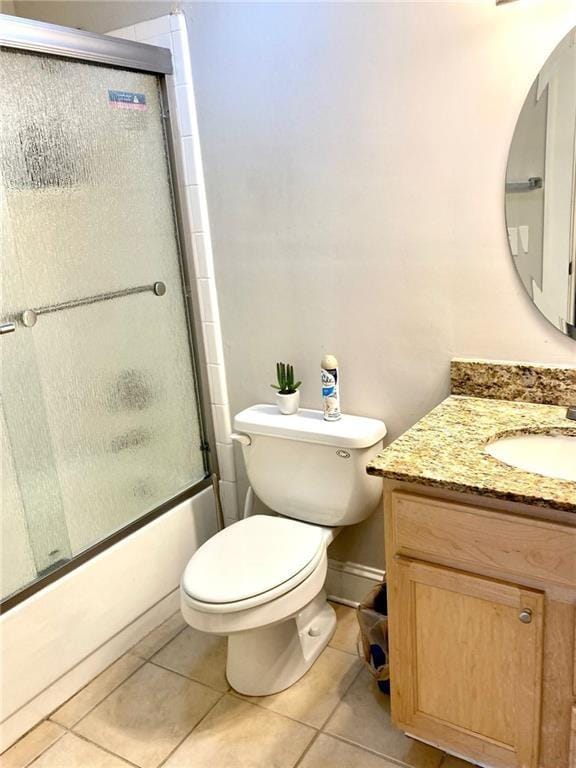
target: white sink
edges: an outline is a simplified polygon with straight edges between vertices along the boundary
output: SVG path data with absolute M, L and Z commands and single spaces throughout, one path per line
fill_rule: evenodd
M 525 434 L 517 436 L 504 437 L 488 445 L 485 450 L 489 454 L 505 464 L 530 472 L 553 478 L 563 479 L 576 482 L 576 436 L 554 434 L 550 435 L 540 434 Z

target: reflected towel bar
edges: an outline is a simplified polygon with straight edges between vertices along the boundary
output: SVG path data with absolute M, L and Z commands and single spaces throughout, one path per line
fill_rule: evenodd
M 525 181 L 520 181 L 506 182 L 505 188 L 507 193 L 510 192 L 517 192 L 530 191 L 543 188 L 543 181 L 542 177 L 532 177 Z
M 163 296 L 166 292 L 166 286 L 164 282 L 159 281 L 154 283 L 116 291 L 105 293 L 83 298 L 23 311 L 20 316 L 21 323 L 27 327 L 32 327 L 36 324 L 38 315 L 51 313 L 123 297 L 135 294 L 147 292 L 152 292 L 157 296 Z

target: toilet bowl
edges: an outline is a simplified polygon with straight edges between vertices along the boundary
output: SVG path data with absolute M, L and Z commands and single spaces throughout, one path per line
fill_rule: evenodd
M 382 421 L 347 415 L 339 422 L 324 422 L 320 411 L 302 411 L 292 416 L 280 415 L 274 406 L 255 406 L 235 416 L 235 428 L 241 431 L 247 471 L 253 490 L 277 515 L 254 515 L 229 526 L 207 541 L 192 557 L 181 580 L 181 609 L 187 624 L 201 631 L 228 636 L 227 678 L 232 688 L 243 694 L 256 696 L 276 693 L 295 683 L 311 666 L 328 643 L 336 627 L 335 612 L 327 601 L 324 587 L 327 571 L 327 549 L 343 526 L 363 520 L 375 509 L 381 494 L 381 481 L 365 474 L 365 463 L 381 445 L 386 429 Z
M 193 557 L 182 578 L 181 605 L 183 616 L 190 625 L 204 632 L 228 636 L 227 679 L 234 689 L 247 695 L 266 695 L 289 687 L 306 672 L 329 641 L 336 626 L 335 612 L 327 602 L 323 589 L 327 571 L 327 547 L 338 531 L 279 517 L 256 514 L 231 526 L 209 540 L 198 558 Z

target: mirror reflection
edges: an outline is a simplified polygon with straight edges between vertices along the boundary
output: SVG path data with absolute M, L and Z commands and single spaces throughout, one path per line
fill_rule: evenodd
M 541 69 L 529 92 L 519 117 L 512 142 L 507 166 L 505 204 L 510 251 L 521 280 L 536 307 L 559 330 L 576 340 L 576 26 L 560 43 Z

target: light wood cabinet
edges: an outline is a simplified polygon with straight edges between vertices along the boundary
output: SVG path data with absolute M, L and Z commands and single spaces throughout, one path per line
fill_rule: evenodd
M 459 501 L 406 491 L 401 484 L 386 483 L 386 537 L 392 706 L 393 720 L 404 732 L 475 762 L 496 768 L 576 768 L 576 756 L 570 746 L 575 707 L 576 527 L 554 521 L 534 519 Z
M 397 567 L 398 595 L 396 621 L 401 639 L 400 654 L 396 714 L 409 730 L 414 728 L 425 738 L 451 739 L 458 743 L 458 752 L 477 755 L 502 766 L 536 766 L 540 715 L 542 657 L 543 594 L 509 584 L 400 558 Z

